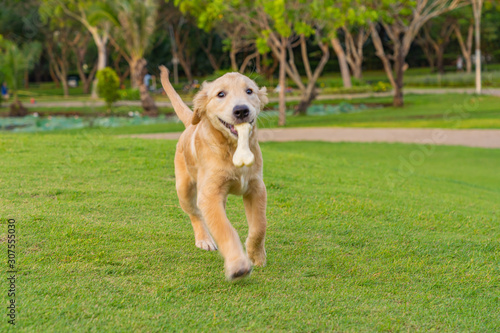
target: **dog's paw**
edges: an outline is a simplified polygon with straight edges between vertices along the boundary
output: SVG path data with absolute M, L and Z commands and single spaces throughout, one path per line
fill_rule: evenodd
M 233 281 L 241 279 L 250 276 L 253 267 L 251 261 L 247 258 L 243 258 L 228 264 L 226 264 L 226 276 L 229 281 Z
M 256 246 L 253 244 L 247 239 L 246 244 L 246 248 L 248 257 L 252 261 L 253 265 L 263 267 L 266 265 L 266 253 L 265 249 L 264 244 L 263 242 Z
M 249 251 L 248 254 L 249 257 L 253 264 L 253 265 L 263 267 L 266 265 L 266 253 L 264 248 L 260 249 L 262 250 L 253 251 Z
M 213 239 L 209 238 L 211 239 L 206 239 L 196 240 L 195 244 L 198 248 L 209 251 L 216 251 L 217 249 L 217 247 Z

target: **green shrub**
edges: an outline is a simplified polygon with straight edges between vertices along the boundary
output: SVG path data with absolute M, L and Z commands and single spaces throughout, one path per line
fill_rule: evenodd
M 392 88 L 390 84 L 380 81 L 379 81 L 374 85 L 372 86 L 372 90 L 375 92 L 383 92 L 390 91 Z
M 111 67 L 107 67 L 97 72 L 97 77 L 98 82 L 97 87 L 97 91 L 100 97 L 104 99 L 107 105 L 109 112 L 113 103 L 120 99 L 119 89 L 120 83 L 119 78 L 115 71 Z
M 123 89 L 118 92 L 120 96 L 120 100 L 133 100 L 135 101 L 140 100 L 140 93 L 138 89 Z

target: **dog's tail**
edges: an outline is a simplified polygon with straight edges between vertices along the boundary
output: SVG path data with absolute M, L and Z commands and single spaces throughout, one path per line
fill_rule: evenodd
M 163 65 L 159 67 L 161 74 L 161 82 L 164 90 L 169 98 L 176 113 L 179 118 L 184 124 L 187 128 L 192 122 L 193 112 L 182 100 L 173 87 L 170 82 L 168 77 L 169 73 L 168 69 Z

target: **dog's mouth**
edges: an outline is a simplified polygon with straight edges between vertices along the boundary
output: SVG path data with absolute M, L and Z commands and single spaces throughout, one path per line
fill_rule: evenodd
M 218 118 L 221 123 L 227 128 L 228 128 L 231 133 L 236 137 L 238 137 L 238 133 L 234 126 L 234 124 L 230 124 L 219 118 Z M 255 119 L 249 122 L 252 126 L 255 121 Z

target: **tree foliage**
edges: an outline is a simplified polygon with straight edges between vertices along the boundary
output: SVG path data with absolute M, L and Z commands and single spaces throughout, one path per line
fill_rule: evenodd
M 17 102 L 18 98 L 18 90 L 22 81 L 24 72 L 32 70 L 39 58 L 41 53 L 42 47 L 41 43 L 37 41 L 26 43 L 20 46 L 13 42 L 2 38 L 0 41 L 0 73 L 2 78 L 9 86 L 13 92 L 14 98 Z

